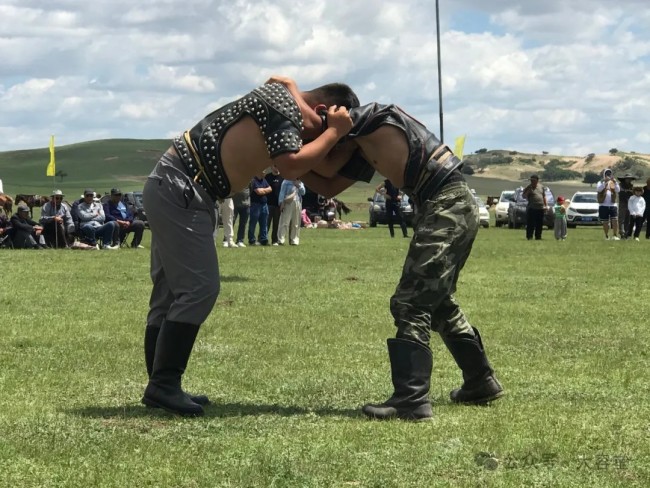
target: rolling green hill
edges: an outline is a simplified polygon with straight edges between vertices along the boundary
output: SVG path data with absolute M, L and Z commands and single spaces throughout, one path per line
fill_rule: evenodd
M 2 179 L 5 193 L 14 196 L 19 193 L 49 195 L 53 188 L 58 188 L 70 197 L 80 194 L 88 186 L 99 192 L 107 192 L 114 187 L 118 187 L 125 191 L 129 191 L 142 189 L 143 183 L 160 156 L 170 146 L 170 140 L 108 139 L 56 147 L 56 170 L 68 174 L 62 178 L 57 177 L 55 183 L 52 177 L 46 177 L 46 168 L 49 161 L 49 151 L 47 147 L 29 150 L 0 152 L 0 179 Z M 502 190 L 513 189 L 523 183 L 515 177 L 495 172 L 494 177 L 478 176 L 467 176 L 468 183 L 481 196 L 498 196 Z M 341 195 L 341 199 L 359 209 L 363 208 L 382 178 L 377 175 L 369 184 L 361 182 L 356 184 Z M 575 191 L 589 187 L 577 181 L 551 185 L 556 194 L 570 195 Z
M 0 152 L 0 178 L 3 182 L 4 192 L 10 195 L 20 193 L 49 195 L 53 188 L 60 188 L 68 195 L 80 194 L 85 187 L 92 187 L 101 192 L 107 191 L 114 187 L 118 186 L 124 191 L 141 189 L 145 179 L 161 155 L 170 145 L 170 140 L 145 140 L 111 139 L 56 147 L 56 170 L 68 174 L 62 178 L 57 177 L 55 183 L 52 177 L 46 177 L 46 168 L 49 161 L 49 148 L 43 148 L 18 151 Z

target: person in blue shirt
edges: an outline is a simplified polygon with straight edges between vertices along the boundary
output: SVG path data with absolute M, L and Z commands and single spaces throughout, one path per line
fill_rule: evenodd
M 303 183 L 298 179 L 293 180 L 285 179 L 282 183 L 279 194 L 279 199 L 281 212 L 278 235 L 278 244 L 284 245 L 286 234 L 289 233 L 289 241 L 291 245 L 299 245 L 299 237 L 301 221 L 302 199 L 306 191 Z
M 111 190 L 110 200 L 103 205 L 107 223 L 113 221 L 117 223 L 119 233 L 117 242 L 113 242 L 113 245 L 118 245 L 125 241 L 128 233 L 133 232 L 133 238 L 131 244 L 131 248 L 140 249 L 144 248 L 141 244 L 145 226 L 143 221 L 134 218 L 133 214 L 127 207 L 122 200 L 122 191 L 116 187 Z M 116 240 L 114 235 L 114 241 Z
M 268 219 L 269 215 L 268 202 L 268 195 L 272 192 L 272 188 L 263 175 L 257 175 L 251 180 L 250 187 L 250 199 L 251 203 L 248 235 L 249 245 L 268 245 Z M 258 222 L 260 228 L 258 238 L 256 241 L 255 232 Z

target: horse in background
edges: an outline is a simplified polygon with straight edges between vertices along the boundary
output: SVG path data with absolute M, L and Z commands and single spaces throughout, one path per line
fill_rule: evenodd
M 2 208 L 8 217 L 12 214 L 13 208 L 13 202 L 12 198 L 8 195 L 3 193 L 0 193 L 0 208 Z
M 346 215 L 350 213 L 352 211 L 351 210 L 345 203 L 341 201 L 336 198 L 332 198 L 332 199 L 336 206 L 336 212 L 337 212 L 339 216 L 339 220 L 343 219 L 342 218 L 342 212 Z
M 50 197 L 33 194 L 17 194 L 14 201 L 16 205 L 22 202 L 26 204 L 29 208 L 30 212 L 30 217 L 33 218 L 33 207 L 40 207 L 46 203 L 50 201 Z

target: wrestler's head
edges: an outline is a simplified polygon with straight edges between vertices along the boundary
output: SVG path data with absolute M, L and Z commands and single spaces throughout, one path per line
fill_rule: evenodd
M 303 134 L 305 142 L 311 140 L 319 136 L 327 126 L 326 123 L 326 114 L 329 107 L 335 105 L 340 107 L 342 106 L 348 109 L 354 108 L 360 105 L 359 99 L 350 86 L 342 83 L 331 83 L 300 93 L 304 101 L 313 111 L 307 114 L 303 109 L 303 117 L 304 129 Z
M 317 108 L 322 105 L 325 109 L 331 105 L 343 106 L 349 109 L 357 107 L 360 105 L 359 99 L 352 89 L 348 85 L 341 83 L 330 83 L 301 93 L 304 99 L 311 107 Z

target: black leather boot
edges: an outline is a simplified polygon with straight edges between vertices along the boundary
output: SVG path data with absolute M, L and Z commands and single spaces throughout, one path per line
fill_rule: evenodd
M 487 359 L 481 338 L 477 329 L 473 328 L 476 338 L 470 338 L 444 339 L 445 343 L 463 374 L 464 382 L 461 388 L 451 391 L 450 396 L 452 402 L 467 404 L 486 404 L 501 397 L 505 394 L 502 387 L 495 377 L 494 372 Z
M 144 348 L 146 365 L 148 376 L 151 377 L 152 373 L 157 340 L 160 331 L 160 327 L 146 326 L 145 331 Z M 206 405 L 210 404 L 209 398 L 205 395 L 196 395 L 189 393 L 187 394 L 193 402 L 202 405 Z
M 389 339 L 387 341 L 392 373 L 392 381 L 395 389 L 392 397 L 382 404 L 368 404 L 362 407 L 362 411 L 366 416 L 376 419 L 390 419 L 397 418 L 406 420 L 419 421 L 431 419 L 433 414 L 431 404 L 428 397 L 432 367 L 432 355 L 429 348 L 417 342 L 403 339 Z
M 146 406 L 162 408 L 170 412 L 185 416 L 201 416 L 204 412 L 200 405 L 192 401 L 189 397 L 181 388 L 181 379 L 188 361 L 200 326 L 170 321 L 165 321 L 160 329 L 155 351 L 152 372 L 149 382 L 145 390 L 142 401 Z

